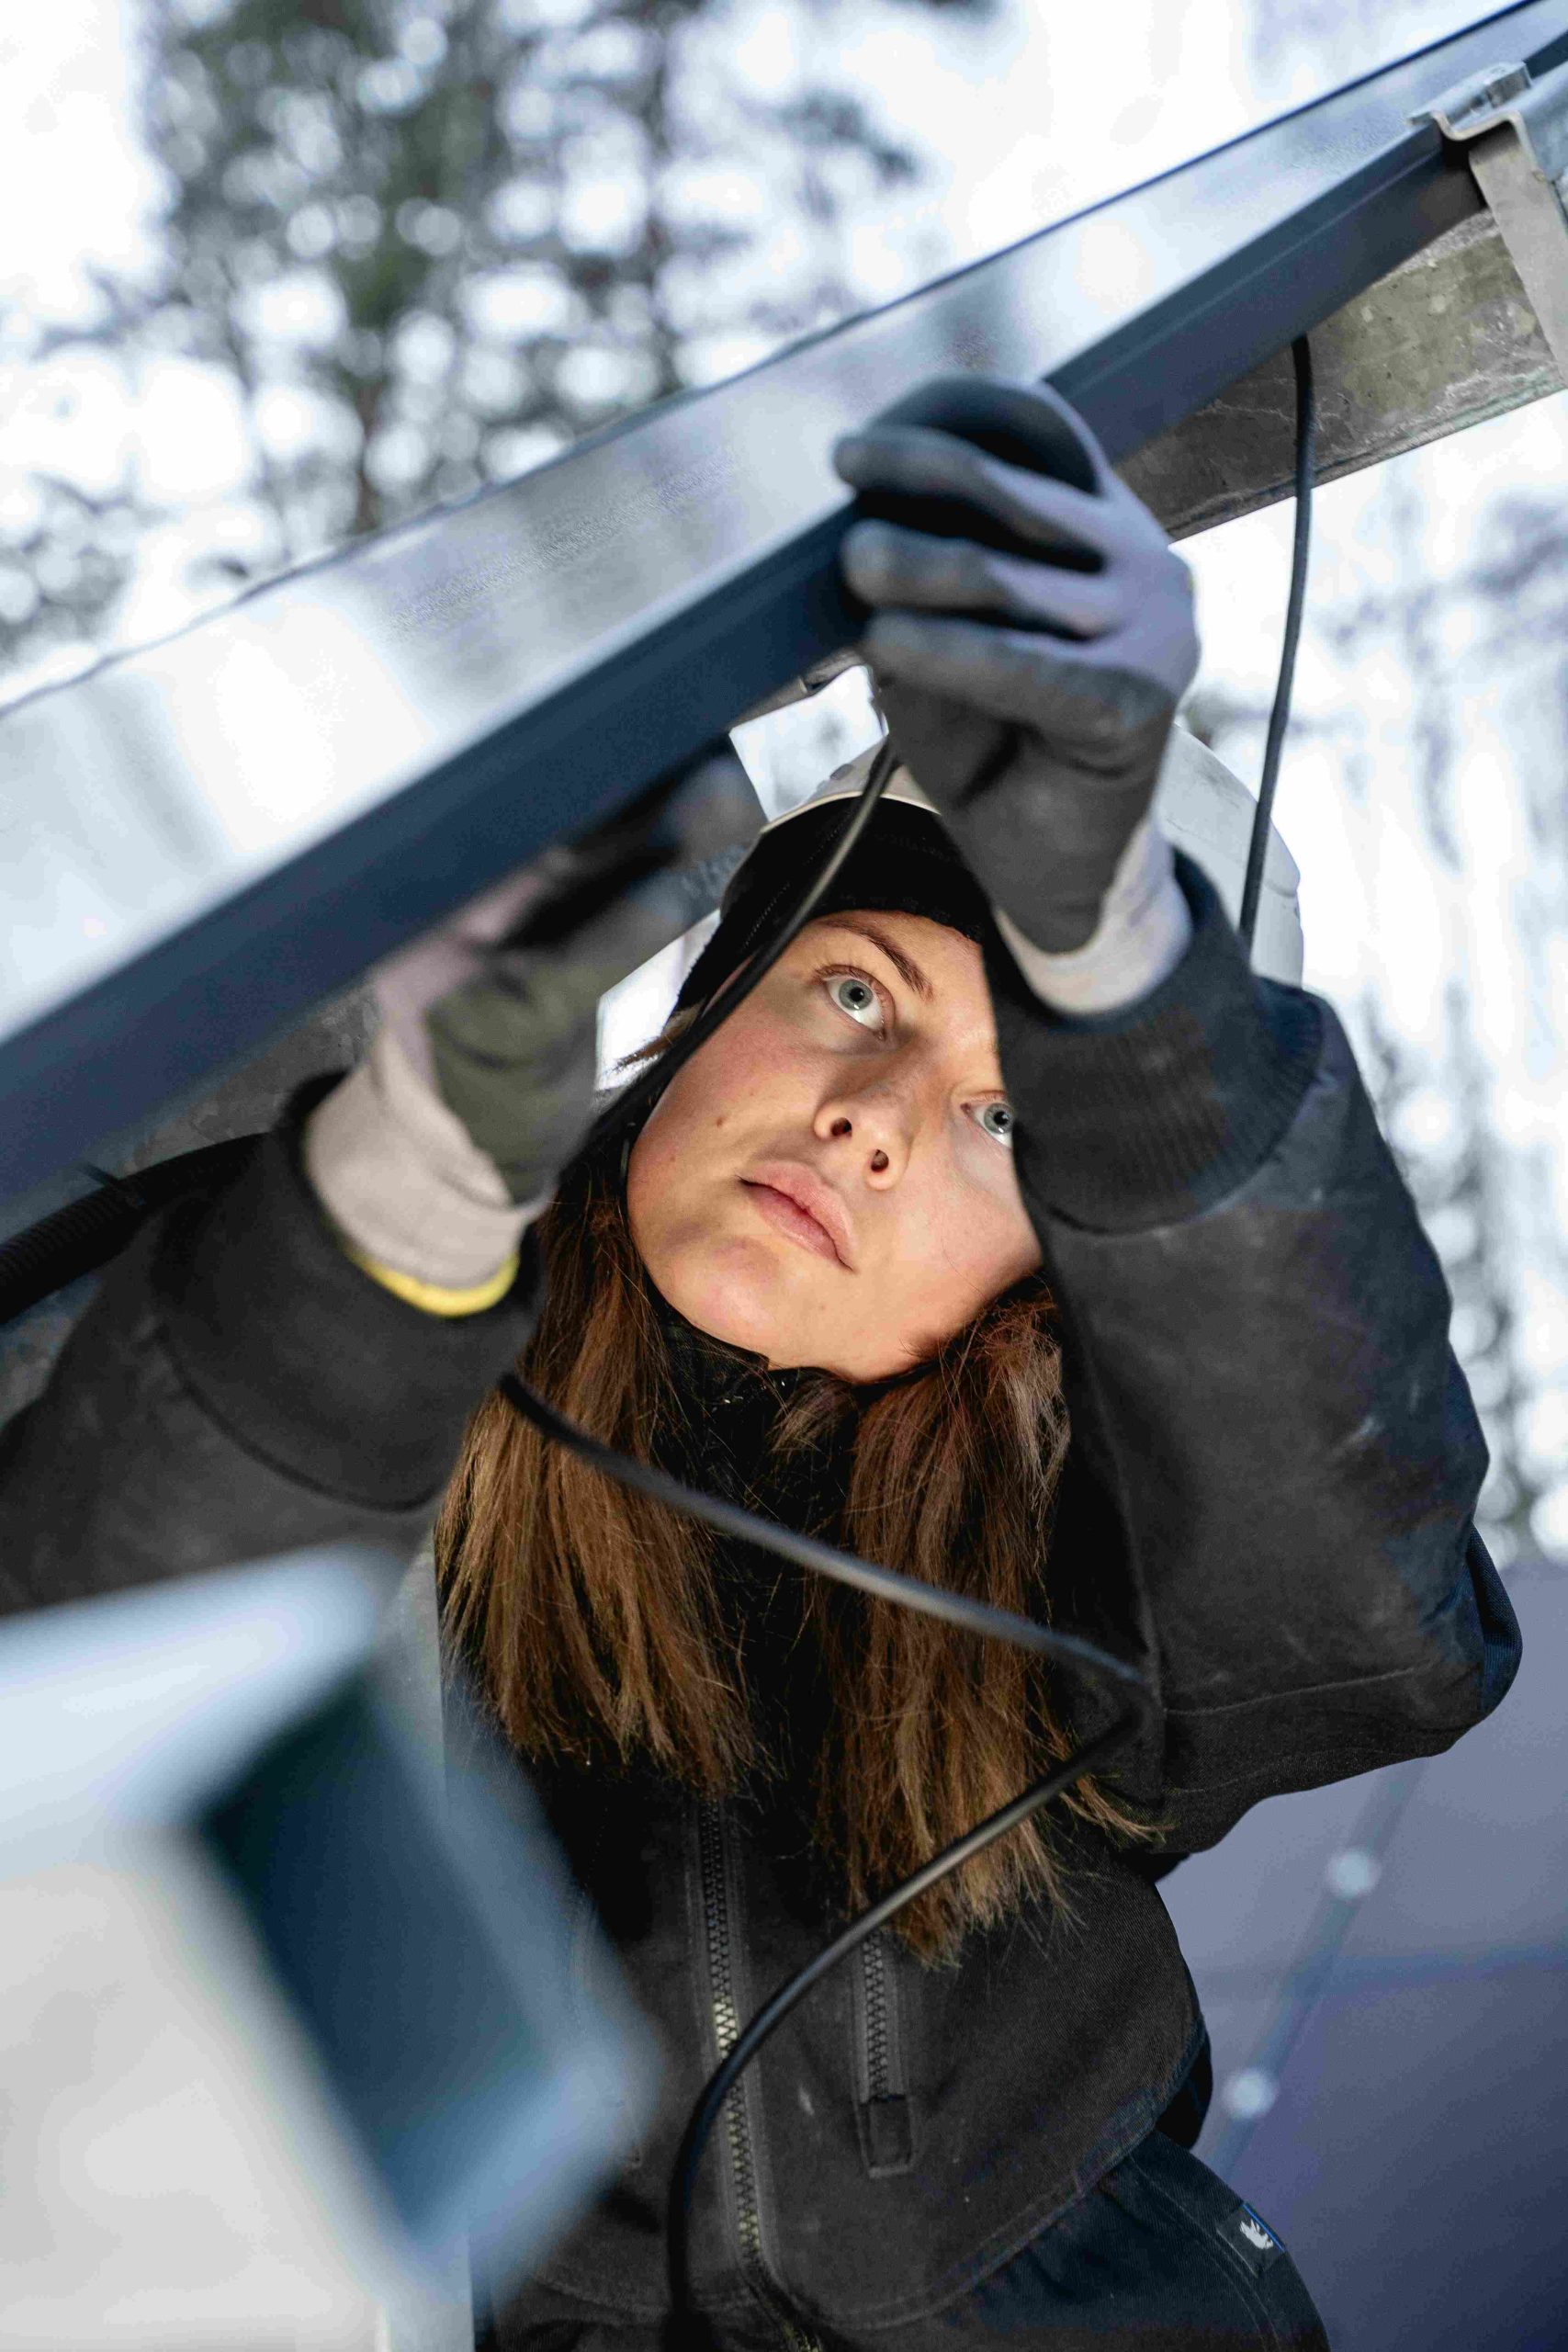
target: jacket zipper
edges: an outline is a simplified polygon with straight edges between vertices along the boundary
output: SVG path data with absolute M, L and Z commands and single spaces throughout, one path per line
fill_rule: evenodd
M 863 2147 L 868 2172 L 875 2179 L 908 2171 L 914 2162 L 913 2120 L 897 2003 L 897 1996 L 886 1935 L 879 1932 L 867 1939 L 859 1951 L 858 2066 Z
M 892 2091 L 889 2037 L 889 1996 L 886 1955 L 880 1936 L 873 1934 L 860 1948 L 864 2005 L 864 2067 L 867 2099 L 874 2100 L 887 2098 Z
M 817 2339 L 798 2324 L 784 2309 L 763 2254 L 755 2163 L 742 2084 L 737 2084 L 724 2106 L 721 2120 L 735 2192 L 741 2267 L 747 2285 L 777 2325 L 786 2352 L 822 2352 Z M 699 1806 L 699 1843 L 710 1988 L 719 2058 L 727 2057 L 739 2038 L 742 2025 L 736 1998 L 722 1810 L 717 1802 L 705 1801 Z

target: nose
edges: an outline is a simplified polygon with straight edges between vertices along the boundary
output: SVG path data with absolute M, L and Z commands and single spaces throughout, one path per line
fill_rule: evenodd
M 909 1106 L 896 1089 L 880 1080 L 851 1093 L 841 1091 L 821 1104 L 814 1122 L 814 1131 L 820 1140 L 834 1143 L 874 1189 L 887 1189 L 897 1184 L 908 1165 L 913 1139 L 913 1121 Z

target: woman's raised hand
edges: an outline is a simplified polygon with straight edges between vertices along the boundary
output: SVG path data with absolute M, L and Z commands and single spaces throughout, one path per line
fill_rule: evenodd
M 1080 949 L 1093 936 L 1120 861 L 1149 808 L 1177 705 L 1197 667 L 1191 580 L 1154 516 L 1115 476 L 1085 423 L 1049 389 L 964 380 L 931 387 L 924 413 L 941 417 L 944 388 L 959 418 L 989 397 L 1006 422 L 987 449 L 959 431 L 889 411 L 836 446 L 835 469 L 875 512 L 850 525 L 840 558 L 848 586 L 872 612 L 861 646 L 904 763 L 942 812 L 978 879 L 1028 943 L 1054 956 Z M 1075 487 L 1059 473 L 1075 472 L 1093 488 Z M 898 407 L 920 414 L 921 396 Z
M 592 1124 L 596 1072 L 596 1009 L 601 995 L 677 936 L 694 919 L 688 869 L 753 837 L 759 820 L 755 795 L 727 746 L 700 760 L 673 792 L 654 792 L 587 838 L 558 845 L 463 908 L 446 923 L 377 969 L 374 985 L 383 1018 L 412 1067 L 494 1165 L 513 1203 L 535 1203 L 549 1193 Z
M 751 836 L 759 820 L 754 793 L 727 745 L 701 758 L 672 794 L 657 788 L 610 825 L 576 843 L 554 846 L 377 969 L 373 978 L 383 1022 L 367 1059 L 313 1108 L 305 1125 L 305 1171 L 341 1243 L 368 1273 L 414 1305 L 438 1315 L 476 1314 L 503 1295 L 516 1272 L 522 1233 L 586 1137 L 594 1114 L 597 1000 L 604 990 L 678 934 L 693 918 L 688 868 Z

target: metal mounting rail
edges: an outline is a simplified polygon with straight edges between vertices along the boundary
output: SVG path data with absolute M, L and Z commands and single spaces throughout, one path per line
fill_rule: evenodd
M 1560 372 L 1568 378 L 1568 214 L 1564 213 L 1563 190 L 1568 182 L 1568 67 L 1559 67 L 1538 80 L 1523 61 L 1491 66 L 1448 91 L 1412 119 L 1418 124 L 1431 123 L 1467 162 L 1507 248 Z
M 1481 208 L 1464 158 L 1415 113 L 1503 54 L 1540 77 L 1568 58 L 1568 0 L 1526 0 L 1222 148 L 705 391 L 678 398 L 579 445 L 553 464 L 264 586 L 188 630 L 0 712 L 0 1201 L 51 1177 L 101 1138 L 240 1061 L 389 951 L 561 832 L 581 828 L 679 763 L 788 679 L 856 634 L 834 567 L 848 502 L 827 460 L 833 438 L 931 373 L 959 368 L 1049 379 L 1082 408 L 1118 460 L 1160 435 Z

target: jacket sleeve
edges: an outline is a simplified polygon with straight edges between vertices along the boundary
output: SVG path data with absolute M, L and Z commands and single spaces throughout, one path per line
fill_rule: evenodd
M 536 1252 L 525 1239 L 520 1273 L 508 1296 L 486 1313 L 454 1320 L 429 1316 L 398 1299 L 352 1265 L 332 1237 L 299 1162 L 303 1096 L 221 1191 L 186 1196 L 150 1222 L 110 1270 L 66 1345 L 45 1393 L 0 1434 L 0 1611 L 39 1607 L 331 1541 L 357 1540 L 412 1553 L 437 1507 L 469 1413 L 528 1338 L 538 1285 Z
M 1181 860 L 1195 934 L 1180 965 L 1150 996 L 1121 1014 L 1066 1021 L 1041 1006 L 999 947 L 987 953 L 1005 1071 L 1016 1110 L 1020 1179 L 1060 1310 L 1072 1440 L 1047 1568 L 1055 1613 L 1141 1668 L 1158 1701 L 1155 1729 L 1116 1774 L 1177 1852 L 1212 1844 L 1257 1800 L 1444 1748 L 1501 1700 L 1518 1663 L 1518 1628 L 1472 1521 L 1486 1456 L 1466 1385 L 1447 1344 L 1450 1297 L 1330 1008 L 1308 995 L 1256 979 L 1209 884 Z M 1113 1711 L 1103 1691 L 1083 1682 L 1066 1701 L 1081 1733 Z

